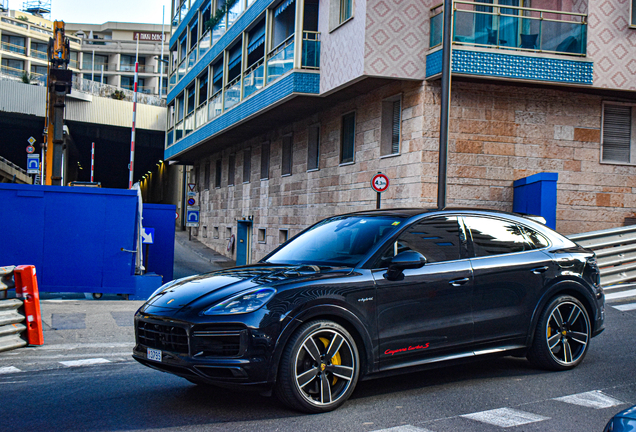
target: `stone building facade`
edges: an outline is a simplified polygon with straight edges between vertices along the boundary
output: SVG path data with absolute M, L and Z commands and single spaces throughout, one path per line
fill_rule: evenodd
M 421 2 L 405 2 L 395 5 L 382 1 L 356 2 L 353 16 L 333 28 L 328 1 L 319 1 L 319 34 L 324 34 L 320 68 L 306 67 L 307 31 L 300 32 L 303 1 L 296 5 L 296 33 L 302 33 L 302 62 L 296 56 L 286 71 L 247 96 L 242 91 L 252 77 L 248 58 L 239 72 L 241 92 L 235 106 L 226 104 L 233 85 L 224 78 L 238 58 L 231 45 L 242 39 L 247 54 L 261 9 L 268 28 L 283 6 L 294 2 L 248 2 L 233 24 L 199 59 L 192 70 L 181 77 L 178 67 L 171 71 L 171 88 L 168 98 L 170 115 L 165 159 L 192 165 L 191 181 L 197 183 L 197 203 L 201 208 L 200 229 L 193 231 L 200 241 L 229 256 L 235 256 L 237 245 L 230 242 L 240 223 L 248 223 L 249 262 L 257 261 L 290 237 L 323 218 L 342 213 L 376 208 L 376 195 L 369 183 L 378 171 L 390 177 L 390 187 L 382 196 L 382 208 L 436 207 L 438 177 L 440 90 L 440 47 L 434 33 L 439 30 L 439 10 Z M 505 29 L 505 8 L 489 7 L 498 20 L 499 40 L 491 41 L 494 20 L 480 33 L 472 21 L 472 37 L 454 37 L 453 70 L 448 171 L 448 206 L 512 210 L 514 181 L 540 172 L 557 172 L 557 230 L 565 234 L 615 227 L 636 216 L 636 146 L 633 84 L 636 70 L 628 58 L 636 52 L 636 30 L 629 26 L 629 4 L 611 0 L 612 9 L 581 1 L 557 2 L 546 0 L 531 3 L 560 24 L 542 30 L 555 40 L 538 40 L 531 27 L 518 34 Z M 179 48 L 194 9 L 201 13 L 206 2 L 194 1 L 176 29 L 171 44 Z M 219 91 L 206 88 L 205 97 L 190 91 L 211 81 L 220 76 Z M 279 55 L 266 30 L 264 37 L 266 61 Z M 525 1 L 514 7 L 525 16 L 533 16 Z M 354 123 L 352 159 L 347 151 Z M 459 3 L 470 14 L 484 12 Z M 355 38 L 348 51 L 345 39 Z M 501 38 L 521 38 L 512 44 Z M 413 34 L 422 46 L 414 46 Z

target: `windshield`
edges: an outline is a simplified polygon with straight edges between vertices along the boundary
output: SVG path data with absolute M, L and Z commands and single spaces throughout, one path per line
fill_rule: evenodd
M 265 262 L 285 264 L 310 264 L 332 266 L 354 266 L 379 242 L 390 235 L 402 222 L 404 218 L 381 216 L 341 216 L 322 221 L 291 241 L 281 249 L 270 256 Z

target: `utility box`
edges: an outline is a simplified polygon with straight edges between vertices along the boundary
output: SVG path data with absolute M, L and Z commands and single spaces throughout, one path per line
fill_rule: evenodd
M 556 229 L 557 184 L 558 177 L 558 173 L 540 173 L 514 181 L 513 185 L 514 189 L 513 208 L 513 212 L 536 215 L 544 218 L 548 227 Z

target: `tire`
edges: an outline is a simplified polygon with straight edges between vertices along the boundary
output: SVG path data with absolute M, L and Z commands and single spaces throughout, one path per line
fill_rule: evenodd
M 579 300 L 571 296 L 565 295 L 559 295 L 551 300 L 544 309 L 539 318 L 532 345 L 528 351 L 527 358 L 532 364 L 543 369 L 559 371 L 572 369 L 580 364 L 586 355 L 591 337 L 591 329 L 589 317 L 585 308 Z
M 352 394 L 358 381 L 360 365 L 358 349 L 354 339 L 346 329 L 337 323 L 326 320 L 317 320 L 302 325 L 289 340 L 282 355 L 279 367 L 278 379 L 274 389 L 276 397 L 290 408 L 308 413 L 319 413 L 331 411 L 342 405 Z

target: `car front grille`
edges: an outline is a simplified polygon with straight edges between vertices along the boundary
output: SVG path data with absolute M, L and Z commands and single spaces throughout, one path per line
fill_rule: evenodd
M 166 324 L 159 324 L 141 321 L 137 321 L 137 339 L 138 343 L 147 347 L 162 350 L 187 354 L 188 352 L 188 338 L 185 328 Z
M 242 341 L 246 336 L 246 328 L 239 326 L 197 326 L 193 329 L 192 338 L 192 352 L 194 357 L 232 357 L 239 356 L 242 352 Z

